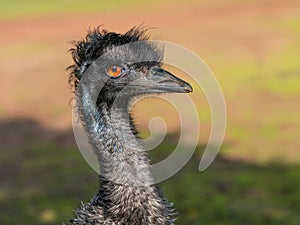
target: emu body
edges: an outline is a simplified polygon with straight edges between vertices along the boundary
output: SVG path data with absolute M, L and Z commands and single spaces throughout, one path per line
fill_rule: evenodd
M 174 225 L 174 216 L 172 205 L 164 196 L 158 185 L 154 184 L 150 168 L 150 161 L 139 140 L 136 136 L 137 132 L 130 114 L 130 108 L 132 100 L 145 95 L 174 92 L 189 92 L 193 90 L 190 85 L 161 68 L 162 53 L 158 46 L 145 42 L 139 46 L 145 51 L 138 50 L 130 45 L 122 48 L 123 45 L 146 40 L 145 31 L 134 27 L 125 34 L 119 34 L 106 31 L 95 30 L 89 33 L 85 40 L 77 43 L 75 48 L 71 50 L 75 64 L 70 67 L 71 72 L 70 81 L 75 87 L 75 97 L 78 114 L 87 134 L 90 143 L 98 158 L 100 171 L 99 181 L 100 185 L 98 192 L 91 201 L 77 209 L 75 218 L 70 220 L 68 224 L 81 225 L 87 224 L 94 225 L 98 224 L 111 225 Z M 150 59 L 143 60 L 144 54 L 150 54 Z M 121 47 L 112 50 L 116 45 Z

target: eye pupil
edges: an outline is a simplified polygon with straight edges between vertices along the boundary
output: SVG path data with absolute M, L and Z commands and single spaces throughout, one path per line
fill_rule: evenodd
M 120 66 L 116 65 L 112 66 L 107 69 L 107 75 L 111 77 L 119 77 L 124 72 L 124 68 Z

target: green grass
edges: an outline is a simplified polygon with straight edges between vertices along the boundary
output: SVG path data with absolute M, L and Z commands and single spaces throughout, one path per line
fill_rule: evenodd
M 136 6 L 142 5 L 142 6 L 155 3 L 158 0 L 144 0 L 140 1 L 134 0 L 123 1 L 119 0 L 110 1 L 98 0 L 81 1 L 69 0 L 55 0 L 51 1 L 47 0 L 36 1 L 32 0 L 15 0 L 17 1 L 0 0 L 0 19 L 6 20 L 19 18 L 28 16 L 33 17 L 49 15 L 62 15 L 84 13 L 88 13 L 105 12 L 117 10 L 126 10 Z
M 261 91 L 273 93 L 274 95 L 285 96 L 296 96 L 300 94 L 300 75 L 299 55 L 298 53 L 300 50 L 296 42 L 293 42 L 282 51 L 276 53 L 272 56 L 266 59 L 263 63 L 254 57 L 230 60 L 224 58 L 219 61 L 216 70 L 216 74 L 219 74 L 219 79 L 224 93 L 230 96 L 235 95 L 244 90 L 251 89 L 253 93 Z
M 179 218 L 176 224 L 205 225 L 225 224 L 230 225 L 252 224 L 259 225 L 277 225 L 281 224 L 298 225 L 300 220 L 300 204 L 300 180 L 299 175 L 300 167 L 275 164 L 261 166 L 235 161 L 224 160 L 220 155 L 209 169 L 201 173 L 197 171 L 201 149 L 199 148 L 197 153 L 181 172 L 162 184 L 164 189 L 171 201 L 175 203 Z M 10 175 L 1 178 L 0 201 L 0 221 L 4 224 L 61 224 L 73 216 L 73 209 L 83 201 L 89 201 L 97 189 L 97 176 L 85 162 L 77 149 L 54 144 L 45 143 L 33 146 L 29 145 L 21 149 L 11 149 L 9 155 L 1 148 L 0 164 L 9 165 Z M 162 145 L 151 154 L 156 160 L 165 157 L 174 146 L 169 141 L 167 145 Z
M 116 11 L 123 10 L 127 10 L 134 7 L 144 6 L 158 2 L 158 0 L 139 0 L 141 1 L 133 0 L 122 1 L 120 0 L 107 1 L 101 0 L 91 0 L 87 1 L 79 0 L 51 0 L 53 1 L 45 0 L 38 1 L 32 0 L 16 0 L 12 1 L 6 0 L 0 0 L 0 19 L 7 20 L 11 19 L 15 19 L 25 17 L 35 17 L 51 15 L 55 14 L 56 15 L 80 14 L 89 13 Z
M 144 8 L 151 5 L 164 2 L 168 4 L 178 4 L 183 2 L 183 0 L 172 0 L 174 1 L 166 0 L 162 1 L 154 0 L 129 0 L 125 1 L 117 0 L 108 1 L 102 0 L 91 0 L 87 1 L 79 0 L 42 0 L 38 1 L 32 0 L 15 0 L 11 1 L 7 0 L 0 0 L 0 19 L 5 20 L 16 19 L 26 17 L 36 17 L 54 15 L 79 14 L 90 13 L 108 12 L 132 9 Z M 215 7 L 219 8 L 228 7 L 239 7 L 237 6 L 245 7 L 253 5 L 261 1 L 256 0 L 249 3 L 239 0 L 231 0 L 226 2 L 219 0 L 189 0 L 188 2 L 195 4 L 200 4 L 204 7 Z M 289 22 L 285 23 L 283 21 L 282 26 L 288 29 L 299 31 L 297 27 L 298 23 L 289 24 Z
M 219 225 L 280 225 L 278 224 L 299 225 L 300 217 L 300 170 L 299 131 L 300 117 L 298 104 L 300 92 L 299 35 L 299 16 L 294 15 L 262 20 L 253 20 L 258 29 L 266 30 L 283 39 L 281 47 L 262 57 L 246 51 L 241 55 L 236 55 L 225 48 L 218 51 L 213 51 L 213 69 L 223 89 L 227 103 L 229 118 L 225 144 L 220 155 L 209 169 L 201 173 L 197 172 L 202 147 L 199 147 L 198 152 L 185 168 L 178 174 L 161 184 L 179 212 L 177 225 Z M 83 201 L 89 201 L 97 190 L 97 176 L 85 162 L 74 146 L 61 144 L 57 141 L 40 141 L 36 135 L 18 133 L 17 126 L 11 142 L 26 139 L 25 145 L 4 148 L 0 145 L 0 181 L 0 218 L 1 224 L 37 224 L 44 225 L 61 224 L 73 216 L 73 210 Z M 31 0 L 17 1 L 0 0 L 0 20 L 19 19 L 25 17 L 35 17 L 105 12 L 126 10 L 134 6 L 143 9 L 154 2 L 149 0 L 139 1 L 138 6 L 136 0 L 122 1 L 74 1 L 70 0 L 36 1 Z M 22 58 L 25 51 L 35 54 L 45 47 L 43 43 L 21 45 L 17 43 L 3 48 L 2 59 L 18 56 Z M 153 152 L 154 160 L 158 161 L 168 155 L 173 143 L 165 143 Z M 201 115 L 205 124 L 210 119 L 209 112 L 201 108 Z M 239 0 L 231 0 L 229 6 L 245 4 Z M 219 0 L 212 3 L 203 0 L 204 6 L 218 5 Z M 52 115 L 60 114 L 59 109 L 53 108 Z M 6 111 L 0 107 L 0 115 L 8 115 Z M 49 135 L 47 131 L 37 129 L 38 133 Z M 20 95 L 20 101 L 27 100 Z M 224 160 L 229 157 L 236 160 Z M 247 159 L 248 163 L 238 159 Z

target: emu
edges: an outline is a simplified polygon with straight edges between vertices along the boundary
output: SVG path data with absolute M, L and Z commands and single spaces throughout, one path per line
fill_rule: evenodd
M 89 142 L 96 154 L 99 162 L 100 173 L 99 178 L 100 187 L 97 193 L 89 203 L 82 204 L 75 212 L 75 216 L 67 224 L 82 225 L 86 224 L 93 225 L 99 224 L 104 225 L 172 225 L 175 221 L 173 207 L 157 184 L 154 184 L 150 168 L 150 161 L 140 142 L 130 111 L 133 101 L 147 95 L 152 95 L 166 93 L 187 93 L 192 91 L 192 87 L 186 82 L 178 78 L 162 68 L 163 48 L 154 43 L 148 41 L 147 29 L 140 27 L 134 27 L 125 33 L 121 34 L 97 28 L 89 31 L 86 37 L 82 41 L 76 42 L 74 47 L 70 50 L 75 63 L 68 68 L 70 72 L 69 81 L 74 87 L 76 105 L 80 120 L 87 134 Z

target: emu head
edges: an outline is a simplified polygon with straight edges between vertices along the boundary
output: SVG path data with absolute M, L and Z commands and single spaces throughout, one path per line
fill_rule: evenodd
M 163 48 L 156 43 L 149 40 L 145 33 L 146 30 L 138 27 L 134 27 L 124 34 L 120 34 L 97 29 L 89 32 L 85 40 L 76 43 L 76 47 L 71 50 L 75 64 L 69 67 L 71 74 L 69 81 L 75 86 L 75 90 L 81 82 L 88 83 L 90 88 L 97 88 L 99 89 L 97 102 L 113 102 L 120 93 L 123 96 L 125 101 L 137 96 L 151 94 L 168 93 L 173 92 L 180 93 L 191 92 L 192 88 L 189 84 L 173 75 L 162 68 Z

